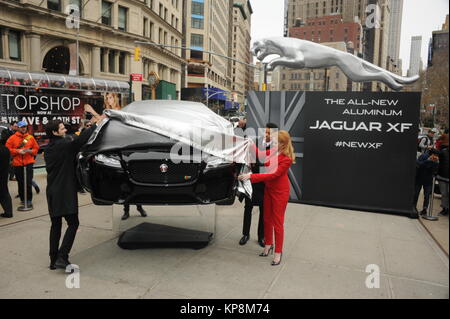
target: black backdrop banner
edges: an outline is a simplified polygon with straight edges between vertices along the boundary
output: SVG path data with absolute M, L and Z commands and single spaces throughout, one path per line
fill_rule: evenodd
M 264 128 L 267 122 L 277 123 L 281 129 L 289 131 L 292 137 L 297 159 L 289 173 L 291 184 L 291 201 L 310 204 L 380 212 L 407 214 L 412 214 L 416 156 L 421 93 L 411 92 L 302 92 L 285 91 L 281 92 L 249 92 L 247 112 L 247 128 Z

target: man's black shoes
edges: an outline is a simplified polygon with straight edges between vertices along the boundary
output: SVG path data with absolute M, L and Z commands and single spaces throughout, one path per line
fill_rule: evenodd
M 449 212 L 448 213 L 448 209 L 444 208 L 438 215 L 439 216 L 448 216 Z
M 0 217 L 7 218 L 11 218 L 14 216 L 12 214 L 8 214 L 4 213 L 0 215 Z
M 54 267 L 60 269 L 64 269 L 64 270 L 71 264 L 68 259 L 62 258 L 63 257 L 58 257 L 54 264 Z
M 244 235 L 239 242 L 240 245 L 245 245 L 249 239 L 250 237 L 246 235 Z
M 145 211 L 142 207 L 138 207 L 138 209 L 137 209 L 141 215 L 143 217 L 147 217 L 147 213 Z
M 265 243 L 263 239 L 259 239 L 258 242 L 259 245 L 264 248 L 265 247 Z
M 427 210 L 425 209 L 423 209 L 420 213 L 421 216 L 427 215 Z
M 121 216 L 121 220 L 125 220 L 129 218 L 130 216 L 128 211 L 125 211 L 122 217 Z

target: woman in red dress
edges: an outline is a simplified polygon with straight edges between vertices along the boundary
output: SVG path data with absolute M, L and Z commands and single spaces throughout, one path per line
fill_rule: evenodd
M 244 174 L 239 176 L 240 181 L 250 179 L 252 183 L 265 182 L 264 203 L 264 225 L 265 247 L 260 256 L 268 256 L 273 247 L 273 235 L 275 232 L 275 251 L 274 258 L 272 262 L 273 266 L 279 265 L 281 261 L 284 236 L 284 216 L 290 193 L 290 184 L 288 176 L 289 169 L 292 163 L 295 163 L 295 156 L 290 135 L 287 131 L 279 131 L 274 137 L 271 151 L 273 155 L 268 158 L 269 161 L 264 164 L 268 167 L 268 173 L 264 174 Z

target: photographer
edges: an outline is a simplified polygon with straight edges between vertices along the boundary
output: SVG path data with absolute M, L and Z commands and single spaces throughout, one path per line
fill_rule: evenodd
M 32 203 L 32 191 L 33 169 L 33 165 L 35 161 L 35 157 L 38 153 L 39 147 L 33 136 L 27 133 L 27 124 L 24 120 L 17 123 L 18 131 L 6 141 L 6 146 L 9 150 L 13 159 L 12 164 L 14 168 L 14 172 L 18 182 L 18 190 L 21 204 L 29 208 L 33 208 Z M 24 188 L 26 182 L 26 196 L 27 202 L 25 204 L 25 195 Z M 26 181 L 25 180 L 25 175 L 24 170 L 26 170 Z

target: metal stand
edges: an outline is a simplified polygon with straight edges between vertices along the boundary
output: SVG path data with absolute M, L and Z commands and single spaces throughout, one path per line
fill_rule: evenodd
M 24 206 L 21 206 L 16 210 L 21 211 L 29 211 L 33 209 L 32 207 L 28 207 L 27 194 L 27 168 L 25 164 L 24 167 L 24 202 Z M 23 161 L 22 162 L 23 164 Z
M 120 236 L 117 243 L 120 248 L 131 250 L 140 249 L 163 248 L 183 248 L 200 249 L 209 245 L 214 239 L 214 235 L 216 231 L 216 224 L 217 206 L 213 204 L 211 205 L 183 206 L 179 207 L 173 206 L 146 206 L 148 215 L 145 222 L 140 223 L 141 216 L 130 216 L 127 222 L 122 221 L 121 224 L 125 224 L 128 229 L 123 232 Z M 114 205 L 116 208 L 116 214 L 113 207 L 113 230 L 120 230 L 115 221 L 122 211 L 122 206 L 118 205 Z
M 433 177 L 433 181 L 432 188 L 431 197 L 428 209 L 427 215 L 422 217 L 425 219 L 431 221 L 435 221 L 439 220 L 439 217 L 435 216 L 433 216 L 433 209 L 434 197 L 435 181 L 435 177 Z

